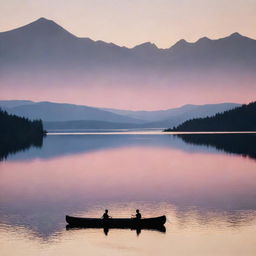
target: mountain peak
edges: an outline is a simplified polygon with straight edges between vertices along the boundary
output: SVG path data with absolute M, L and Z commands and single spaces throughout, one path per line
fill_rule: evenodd
M 201 38 L 196 42 L 198 43 L 202 43 L 212 41 L 207 37 L 203 37 Z
M 58 30 L 60 29 L 65 30 L 62 27 L 53 21 L 45 18 L 43 17 L 40 18 L 29 24 L 24 26 L 23 28 L 34 27 L 41 30 L 41 29 L 52 30 Z
M 74 37 L 72 38 L 76 37 L 70 33 L 62 27 L 53 21 L 42 17 L 28 24 L 10 31 L 5 32 L 3 32 L 8 34 L 17 32 L 22 33 L 22 37 L 25 38 L 25 37 L 30 38 L 43 38 L 55 36 L 70 37 Z
M 34 22 L 52 22 L 52 20 L 49 20 L 43 17 L 42 17 L 38 19 Z
M 188 42 L 184 39 L 182 39 L 178 41 L 177 44 L 187 44 Z
M 53 20 L 47 19 L 43 17 L 42 17 L 29 24 L 28 25 L 32 24 L 50 26 L 50 25 L 53 26 L 62 27 L 55 22 Z
M 169 48 L 169 49 L 173 48 L 171 49 L 179 49 L 185 47 L 190 44 L 190 43 L 185 40 L 186 39 L 182 39 L 180 40 L 174 44 L 174 45 Z
M 244 37 L 242 35 L 237 32 L 233 33 L 228 37 L 236 38 L 239 38 Z
M 158 49 L 156 45 L 150 42 L 147 42 L 143 43 L 134 47 L 133 49 L 148 49 L 146 50 L 153 49 Z

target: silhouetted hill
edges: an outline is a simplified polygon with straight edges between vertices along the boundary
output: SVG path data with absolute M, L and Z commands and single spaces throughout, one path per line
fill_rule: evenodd
M 61 126 L 64 129 L 74 128 L 81 129 L 93 128 L 97 129 L 112 128 L 160 128 L 174 126 L 180 124 L 184 121 L 192 118 L 199 117 L 211 116 L 217 113 L 228 110 L 241 105 L 233 103 L 212 104 L 202 105 L 185 105 L 181 107 L 171 109 L 155 111 L 134 111 L 114 109 L 107 109 L 95 108 L 87 106 L 78 105 L 47 102 L 15 101 L 0 101 L 0 107 L 5 109 L 10 113 L 26 117 L 32 119 L 41 118 L 48 129 L 51 121 L 52 129 L 60 129 Z
M 9 153 L 13 153 L 17 151 L 22 150 L 31 146 L 31 145 L 36 146 L 41 146 L 43 137 L 45 133 L 43 129 L 43 125 L 41 120 L 37 120 L 31 121 L 25 118 L 20 117 L 13 115 L 9 115 L 7 112 L 0 109 L 0 160 L 6 157 Z
M 160 127 L 165 127 L 166 125 L 173 126 L 181 123 L 189 119 L 199 117 L 204 117 L 211 116 L 217 113 L 223 112 L 234 108 L 240 106 L 240 104 L 232 103 L 222 103 L 218 104 L 214 104 L 196 105 L 189 104 L 176 108 L 169 109 L 165 110 L 151 111 L 132 111 L 128 110 L 108 109 L 106 108 L 105 110 L 118 114 L 124 115 L 146 121 L 148 123 L 152 123 L 152 125 L 157 125 L 157 123 L 165 126 L 157 126 Z
M 216 114 L 215 116 L 211 117 L 193 119 L 185 122 L 182 124 L 172 129 L 168 129 L 165 131 L 256 131 L 256 101 L 247 105 L 243 105 L 232 110 L 226 111 L 224 113 Z
M 8 113 L 14 114 L 20 116 L 26 117 L 32 119 L 40 118 L 44 121 L 54 121 L 87 120 L 94 120 L 114 122 L 127 123 L 141 123 L 141 120 L 128 117 L 116 114 L 109 112 L 96 108 L 85 106 L 70 104 L 57 103 L 47 102 L 35 102 L 31 104 L 25 104 L 10 108 L 7 108 Z
M 0 106 L 2 109 L 15 107 L 23 105 L 32 104 L 35 102 L 28 100 L 0 100 Z

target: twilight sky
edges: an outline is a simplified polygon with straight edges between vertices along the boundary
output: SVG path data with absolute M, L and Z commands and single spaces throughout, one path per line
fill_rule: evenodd
M 0 0 L 1 11 L 0 20 L 0 31 L 6 31 L 26 24 L 41 17 L 45 17 L 53 20 L 74 34 L 80 37 L 89 37 L 95 40 L 101 40 L 114 43 L 125 46 L 132 47 L 146 41 L 150 41 L 154 43 L 159 47 L 165 48 L 169 47 L 182 38 L 188 41 L 195 41 L 199 38 L 205 36 L 213 39 L 226 36 L 236 31 L 251 38 L 256 38 L 256 0 L 128 0 L 74 0 L 70 1 L 56 0 Z

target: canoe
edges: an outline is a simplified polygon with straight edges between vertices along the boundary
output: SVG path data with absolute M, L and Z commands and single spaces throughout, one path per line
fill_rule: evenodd
M 133 229 L 140 228 L 151 228 L 160 227 L 164 225 L 166 221 L 166 216 L 163 216 L 151 218 L 144 218 L 140 219 L 130 218 L 112 218 L 108 219 L 94 218 L 88 218 L 74 217 L 66 215 L 66 221 L 70 226 L 77 227 L 97 227 L 102 228 L 106 227 L 111 228 L 135 228 Z

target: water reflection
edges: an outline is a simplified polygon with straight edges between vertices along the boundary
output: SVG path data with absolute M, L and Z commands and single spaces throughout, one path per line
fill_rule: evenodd
M 234 255 L 243 255 L 248 256 L 255 255 L 256 249 L 255 243 L 256 221 L 256 211 L 238 211 L 230 212 L 210 210 L 204 210 L 194 207 L 182 208 L 166 203 L 155 204 L 145 203 L 143 206 L 147 213 L 156 214 L 165 212 L 169 220 L 166 225 L 167 229 L 166 233 L 143 230 L 139 235 L 134 231 L 117 229 L 105 230 L 105 234 L 102 229 L 72 229 L 67 231 L 64 227 L 48 237 L 44 237 L 26 227 L 15 227 L 7 225 L 0 226 L 0 230 L 1 252 L 5 255 L 15 255 L 20 251 L 19 255 L 69 255 L 74 252 L 76 256 L 85 254 L 94 255 L 120 255 L 120 252 L 130 255 L 156 255 L 166 256 L 171 254 L 178 255 Z M 134 203 L 116 203 L 108 205 L 114 212 L 127 215 L 127 210 L 134 207 Z M 88 215 L 95 215 L 98 211 L 97 206 L 89 211 L 82 213 Z
M 247 156 L 254 159 L 256 158 L 256 151 L 254 146 L 256 143 L 256 134 L 187 134 L 171 135 L 167 134 L 161 135 L 136 134 L 132 135 L 69 135 L 47 136 L 44 140 L 44 145 L 42 148 L 42 141 L 32 145 L 33 146 L 37 146 L 16 154 L 9 155 L 10 152 L 5 152 L 5 156 L 10 160 L 14 161 L 21 160 L 30 160 L 39 158 L 44 159 L 54 158 L 64 156 L 92 152 L 112 149 L 116 148 L 133 147 L 137 146 L 171 148 L 188 152 L 195 152 L 220 154 L 223 151 L 244 156 Z
M 20 251 L 27 255 L 83 255 L 87 253 L 91 255 L 120 255 L 120 251 L 133 255 L 240 255 L 254 255 L 256 251 L 255 245 L 256 219 L 256 164 L 251 146 L 246 147 L 241 138 L 237 141 L 234 137 L 226 140 L 224 144 L 229 140 L 230 144 L 216 147 L 206 147 L 205 143 L 195 144 L 188 143 L 180 137 L 169 135 L 98 135 L 73 136 L 48 136 L 45 140 L 42 149 L 34 148 L 9 156 L 7 160 L 0 163 L 0 235 L 0 241 L 3 246 L 4 255 L 15 255 Z M 112 216 L 127 217 L 137 209 L 141 209 L 143 216 L 148 217 L 166 215 L 168 220 L 166 224 L 167 232 L 165 233 L 142 230 L 139 236 L 129 230 L 104 230 L 90 229 L 66 230 L 65 214 L 88 217 L 102 217 L 102 210 L 109 208 Z M 241 143 L 241 150 L 234 144 Z M 247 137 L 243 140 L 255 142 Z M 224 153 L 226 149 L 234 154 Z M 239 157 L 244 154 L 251 158 Z
M 198 145 L 204 145 L 213 147 L 219 150 L 226 151 L 224 152 L 230 153 L 242 155 L 242 156 L 251 158 L 256 159 L 256 151 L 255 147 L 256 143 L 256 134 L 178 134 L 180 135 L 175 135 L 180 138 L 184 141 L 191 144 Z
M 142 145 L 134 145 L 84 153 L 44 159 L 33 159 L 33 161 L 6 161 L 1 163 L 1 174 L 0 184 L 1 222 L 12 225 L 25 226 L 46 237 L 51 235 L 65 226 L 64 215 L 79 215 L 81 211 L 83 216 L 88 216 L 88 212 L 98 204 L 99 208 L 92 217 L 101 217 L 104 209 L 111 209 L 111 215 L 114 210 L 109 207 L 112 202 L 134 202 L 134 206 L 125 212 L 126 206 L 120 206 L 121 211 L 112 216 L 118 216 L 125 213 L 125 217 L 129 216 L 136 209 L 143 209 L 143 216 L 154 216 L 153 208 L 160 202 L 167 202 L 180 207 L 191 206 L 206 208 L 221 209 L 222 211 L 241 210 L 256 210 L 256 168 L 255 161 L 231 155 L 217 153 L 192 151 L 185 151 L 174 148 L 162 147 L 153 147 L 149 143 L 148 146 Z M 145 204 L 139 202 L 154 202 L 145 215 Z M 162 216 L 165 212 L 157 212 Z
M 16 138 L 12 137 L 8 139 L 8 143 L 6 140 L 2 141 L 0 141 L 0 161 L 1 161 L 8 158 L 7 157 L 11 154 L 14 154 L 21 151 L 25 151 L 32 147 L 41 148 L 43 144 L 43 137 L 40 136 L 29 140 L 23 139 L 25 140 L 20 140 L 20 138 L 17 142 Z
M 139 228 L 133 229 L 125 227 L 123 228 L 113 228 L 115 227 L 107 228 L 109 227 L 101 228 L 92 228 L 80 227 L 75 227 L 68 225 L 66 226 L 66 230 L 78 230 L 83 229 L 87 230 L 94 229 L 102 230 L 105 235 L 107 236 L 110 230 L 115 230 L 119 229 L 135 231 L 138 236 L 140 235 L 142 230 L 155 231 L 163 233 L 167 232 L 165 226 L 161 226 L 153 228 Z

